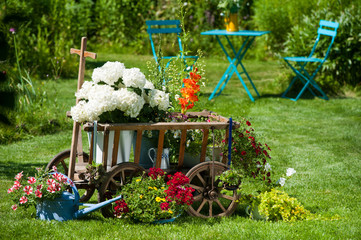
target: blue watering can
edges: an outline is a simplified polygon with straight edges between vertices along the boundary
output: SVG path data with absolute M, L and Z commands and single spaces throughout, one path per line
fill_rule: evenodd
M 79 218 L 94 211 L 106 206 L 109 204 L 122 198 L 122 195 L 109 200 L 96 204 L 88 204 L 80 203 L 79 200 L 80 198 L 79 193 L 75 185 L 71 184 L 73 194 L 65 190 L 59 198 L 52 200 L 46 200 L 41 202 L 37 204 L 36 209 L 36 213 L 39 219 L 44 220 L 50 220 L 65 221 Z M 67 178 L 68 183 L 72 183 L 70 179 L 66 175 L 59 173 Z M 79 206 L 84 206 L 88 207 L 79 210 Z

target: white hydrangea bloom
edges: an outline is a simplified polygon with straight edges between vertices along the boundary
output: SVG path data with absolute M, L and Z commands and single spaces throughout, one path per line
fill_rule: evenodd
M 170 103 L 169 102 L 169 93 L 166 93 L 162 91 L 156 89 L 152 89 L 150 92 L 149 103 L 151 107 L 157 107 L 161 110 L 166 111 L 169 107 Z
M 71 108 L 71 115 L 74 121 L 79 122 L 83 122 L 87 121 L 87 112 L 85 110 L 85 106 L 83 106 L 87 103 L 84 101 L 79 101 L 77 105 L 72 107 Z
M 144 89 L 154 89 L 155 88 L 152 82 L 151 82 L 147 80 L 146 81 L 144 87 Z
M 78 99 L 82 99 L 87 100 L 88 98 L 90 89 L 94 86 L 94 83 L 89 81 L 85 81 L 82 86 L 79 90 L 75 95 Z
M 146 79 L 144 74 L 141 72 L 139 68 L 132 68 L 130 69 L 125 69 L 123 73 L 123 84 L 127 87 L 134 87 L 138 88 L 143 89 L 146 83 Z
M 145 102 L 143 98 L 134 92 L 129 91 L 125 88 L 123 88 L 113 92 L 113 94 L 112 98 L 115 102 L 116 108 L 124 112 L 125 114 L 126 115 L 131 117 L 134 118 L 138 116 Z
M 110 85 L 115 85 L 113 84 L 119 80 L 119 79 L 123 77 L 123 73 L 125 69 L 125 68 L 124 64 L 116 61 L 117 62 L 109 62 L 105 63 L 102 67 L 96 68 L 93 70 L 92 79 L 94 83 L 104 82 Z
M 289 177 L 293 175 L 293 174 L 297 172 L 292 168 L 288 168 L 286 173 L 287 177 Z

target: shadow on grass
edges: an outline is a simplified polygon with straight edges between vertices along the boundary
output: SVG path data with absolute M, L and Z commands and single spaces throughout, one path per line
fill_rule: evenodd
M 107 61 L 87 61 L 86 64 L 86 69 L 95 69 L 95 68 L 103 66 Z
M 0 162 L 0 175 L 2 179 L 13 180 L 16 174 L 22 171 L 24 172 L 24 175 L 32 175 L 32 176 L 36 173 L 36 169 L 34 168 L 45 168 L 46 166 L 45 164 L 39 163 L 23 163 L 11 161 L 9 162 Z

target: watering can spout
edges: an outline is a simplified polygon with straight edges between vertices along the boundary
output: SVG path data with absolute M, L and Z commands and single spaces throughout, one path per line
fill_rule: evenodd
M 85 215 L 97 210 L 110 204 L 115 201 L 119 200 L 123 197 L 121 195 L 117 197 L 116 197 L 100 203 L 96 204 L 80 204 L 87 207 L 82 209 L 81 209 L 75 212 L 74 214 L 74 218 L 79 218 Z

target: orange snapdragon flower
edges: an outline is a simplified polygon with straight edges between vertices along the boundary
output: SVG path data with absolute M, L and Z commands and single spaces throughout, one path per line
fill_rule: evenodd
M 190 78 L 187 78 L 183 79 L 184 87 L 180 91 L 182 95 L 182 97 L 178 99 L 181 106 L 182 115 L 183 114 L 185 114 L 187 110 L 193 108 L 194 106 L 194 102 L 198 101 L 198 95 L 196 95 L 200 90 L 200 86 L 197 84 L 201 77 L 198 73 L 196 75 L 197 69 L 196 67 L 189 75 Z

